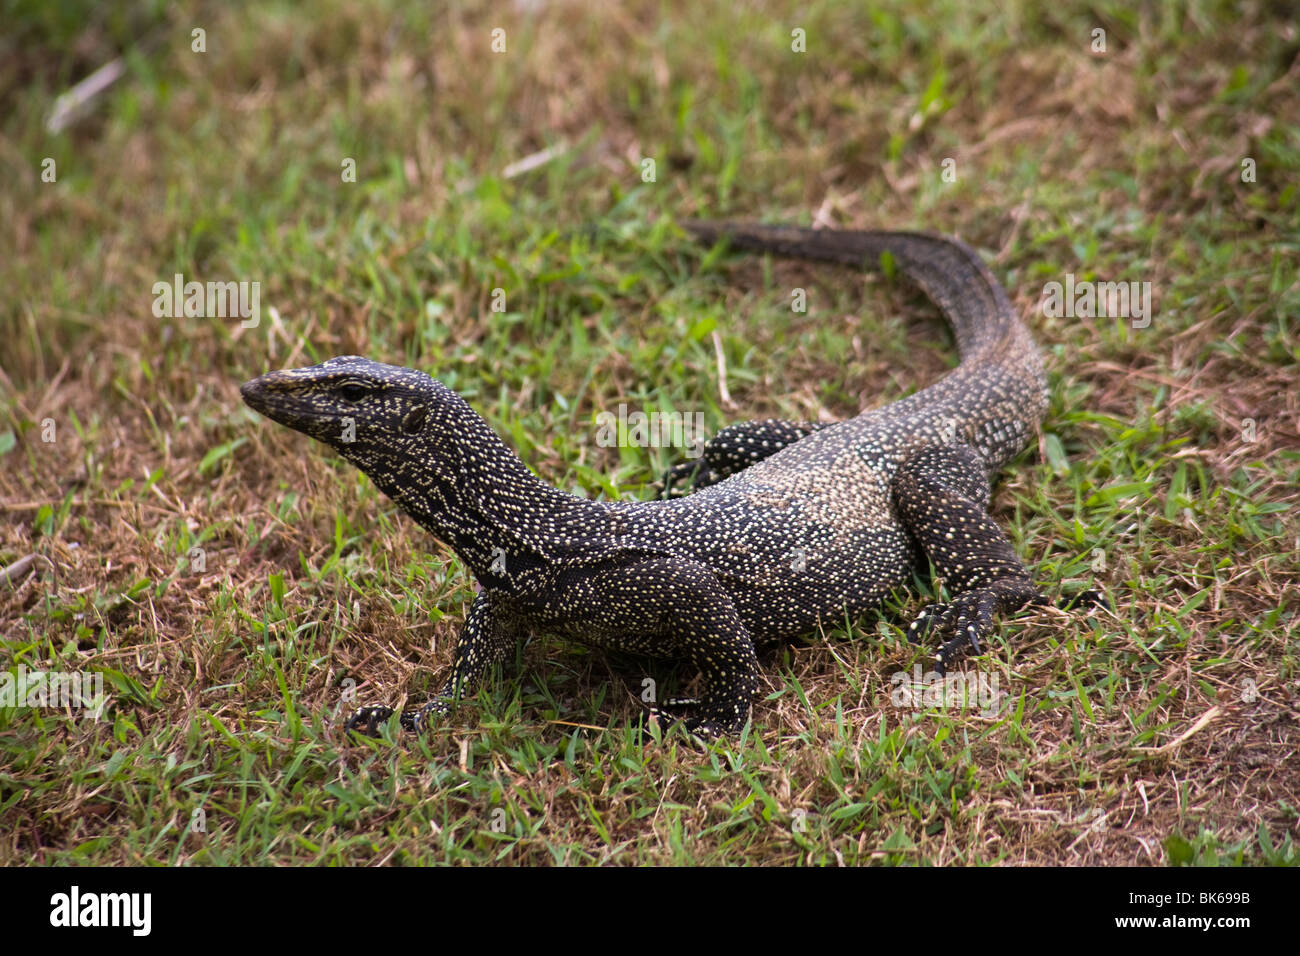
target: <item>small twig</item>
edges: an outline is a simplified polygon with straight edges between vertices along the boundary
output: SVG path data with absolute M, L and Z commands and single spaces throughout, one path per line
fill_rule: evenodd
M 177 514 L 175 510 L 137 501 L 126 501 L 102 498 L 94 499 L 73 499 L 66 504 L 73 507 L 102 506 L 127 507 L 136 507 L 164 514 Z M 61 505 L 60 501 L 41 501 L 6 502 L 0 505 L 0 509 L 16 511 L 37 510 L 45 506 L 55 507 Z
M 1105 824 L 1108 817 L 1108 811 L 1100 810 L 1094 817 L 1088 825 L 1068 847 L 1066 851 L 1071 851 L 1088 836 L 1104 829 Z
M 49 133 L 57 134 L 90 113 L 96 100 L 125 74 L 124 61 L 119 56 L 96 70 L 56 99 L 46 125 Z
M 1141 753 L 1158 754 L 1170 752 L 1183 744 L 1192 736 L 1202 729 L 1219 716 L 1223 711 L 1216 704 L 1203 714 L 1190 728 L 1177 738 L 1165 744 L 1155 748 L 1143 747 L 1134 748 L 1135 751 Z
M 17 560 L 7 567 L 0 570 L 0 578 L 6 582 L 10 582 L 22 575 L 29 569 L 34 562 L 37 556 L 34 552 Z
M 602 726 L 562 720 L 549 720 L 545 722 L 554 725 L 584 729 L 595 731 L 605 731 L 609 728 Z
M 534 153 L 506 166 L 502 171 L 501 176 L 506 179 L 515 178 L 543 165 L 568 152 L 569 148 L 567 141 L 562 140 L 552 146 Z
M 737 406 L 730 396 L 727 381 L 726 362 L 721 337 L 715 328 L 712 333 L 712 339 L 715 349 L 717 363 L 720 400 L 724 407 L 730 410 L 735 410 Z
M 53 561 L 44 555 L 37 553 L 31 553 L 13 562 L 7 567 L 0 569 L 0 584 L 14 585 L 19 577 L 27 573 L 37 559 L 44 561 L 53 570 L 58 571 Z

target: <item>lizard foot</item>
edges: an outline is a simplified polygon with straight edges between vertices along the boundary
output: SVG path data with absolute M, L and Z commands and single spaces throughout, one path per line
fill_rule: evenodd
M 942 676 L 954 661 L 970 653 L 976 655 L 983 653 L 980 641 L 991 633 L 994 627 L 993 616 L 995 611 L 1021 607 L 1031 603 L 1042 604 L 1048 601 L 1027 586 L 1013 594 L 1004 589 L 981 588 L 961 593 L 947 604 L 935 603 L 925 607 L 908 628 L 908 639 L 917 644 L 930 633 L 954 635 L 942 644 L 935 655 L 935 671 Z
M 664 727 L 681 726 L 697 745 L 706 745 L 713 741 L 739 735 L 744 729 L 745 721 L 736 722 L 718 715 L 702 714 L 697 716 L 684 718 L 668 713 L 669 709 L 698 706 L 703 702 L 697 698 L 673 698 L 658 704 L 650 705 L 646 714 L 646 719 L 654 719 Z
M 695 697 L 675 697 L 664 700 L 659 706 L 663 708 L 678 708 L 697 707 L 702 704 L 702 699 Z
M 395 712 L 392 708 L 384 706 L 368 706 L 359 709 L 349 718 L 345 725 L 345 732 L 350 733 L 360 733 L 373 737 L 379 737 L 379 729 L 391 716 Z
M 361 733 L 373 737 L 379 737 L 380 728 L 394 713 L 394 709 L 383 705 L 364 707 L 355 712 L 345 725 L 345 730 L 350 733 Z M 414 733 L 422 732 L 431 716 L 445 716 L 451 711 L 447 698 L 435 698 L 416 711 L 406 711 L 401 714 L 399 720 L 402 730 Z
M 651 719 L 666 727 L 673 724 L 684 722 L 683 718 L 669 712 L 698 707 L 702 702 L 701 698 L 689 697 L 675 697 L 651 703 L 646 706 L 642 713 L 642 729 L 644 730 L 646 722 Z
M 684 722 L 684 728 L 694 741 L 704 745 L 724 737 L 728 736 L 717 723 L 707 717 L 691 718 Z
M 1109 611 L 1113 609 L 1111 602 L 1101 590 L 1089 589 L 1080 592 L 1070 597 L 1062 599 L 1059 605 L 1062 610 L 1089 610 L 1095 608 L 1102 608 Z
M 1013 585 L 1009 588 L 982 588 L 962 593 L 947 604 L 937 603 L 926 606 L 908 628 L 908 638 L 917 644 L 932 631 L 939 634 L 953 634 L 951 638 L 941 645 L 935 657 L 935 671 L 942 676 L 950 664 L 968 653 L 982 654 L 981 640 L 993 631 L 993 613 L 998 610 L 1015 610 L 1030 604 L 1049 604 L 1048 599 L 1029 588 Z M 1099 608 L 1111 610 L 1111 604 L 1102 591 L 1086 590 L 1060 602 L 1061 609 L 1072 610 Z
M 432 699 L 416 711 L 403 713 L 401 720 L 403 728 L 412 732 L 421 732 L 427 725 L 431 718 L 437 718 L 449 716 L 451 710 L 449 698 L 440 696 Z
M 744 730 L 747 723 L 747 714 L 739 717 L 731 715 L 706 713 L 686 720 L 684 724 L 685 729 L 695 742 L 705 745 L 718 740 L 739 736 Z
M 685 496 L 691 490 L 678 491 L 673 487 L 679 482 L 694 484 L 705 464 L 702 458 L 696 460 L 681 462 L 666 470 L 660 481 L 661 487 L 660 499 Z

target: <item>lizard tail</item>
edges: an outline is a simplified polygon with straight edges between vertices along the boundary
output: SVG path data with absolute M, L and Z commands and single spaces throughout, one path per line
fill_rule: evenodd
M 1025 365 L 1042 381 L 1041 359 L 1027 329 L 1020 320 L 1003 289 L 974 250 L 958 239 L 928 233 L 912 232 L 834 230 L 735 222 L 689 220 L 679 223 L 701 241 L 712 244 L 725 240 L 731 247 L 883 271 L 882 257 L 888 253 L 898 268 L 939 307 L 952 328 L 963 363 L 980 360 Z

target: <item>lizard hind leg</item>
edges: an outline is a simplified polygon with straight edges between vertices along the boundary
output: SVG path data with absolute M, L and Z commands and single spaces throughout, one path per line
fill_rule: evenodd
M 903 463 L 893 481 L 892 492 L 902 522 L 945 581 L 954 598 L 949 603 L 928 605 L 909 627 L 909 638 L 918 641 L 931 633 L 947 638 L 936 653 L 936 670 L 942 674 L 952 662 L 967 652 L 982 653 L 981 640 L 992 634 L 996 613 L 1014 613 L 1029 604 L 1046 603 L 1006 536 L 986 513 L 991 493 L 983 464 L 972 450 L 963 446 L 932 446 L 920 450 Z
M 676 484 L 690 482 L 690 490 L 697 491 L 723 480 L 812 433 L 833 423 L 817 422 L 795 422 L 771 419 L 735 423 L 723 428 L 704 445 L 699 458 L 682 462 L 667 470 L 661 480 L 662 488 L 661 497 L 670 497 Z

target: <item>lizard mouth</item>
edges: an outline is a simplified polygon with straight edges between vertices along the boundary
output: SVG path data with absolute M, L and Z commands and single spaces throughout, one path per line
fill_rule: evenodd
M 356 441 L 355 432 L 361 413 L 335 397 L 333 393 L 313 386 L 313 380 L 308 374 L 316 371 L 315 367 L 307 369 L 271 371 L 240 385 L 240 394 L 245 404 L 263 416 L 344 452 Z
M 255 411 L 279 423 L 287 425 L 301 431 L 305 430 L 301 421 L 302 417 L 296 407 L 299 403 L 294 401 L 293 388 L 293 379 L 281 372 L 270 372 L 246 382 L 240 386 L 240 393 L 244 402 Z
M 273 388 L 267 380 L 268 376 L 264 375 L 246 382 L 240 386 L 240 393 L 243 400 L 249 407 L 262 414 L 275 419 L 274 406 L 272 399 Z
M 260 378 L 248 381 L 240 386 L 240 393 L 245 403 L 256 410 L 261 411 L 264 403 L 264 392 Z

